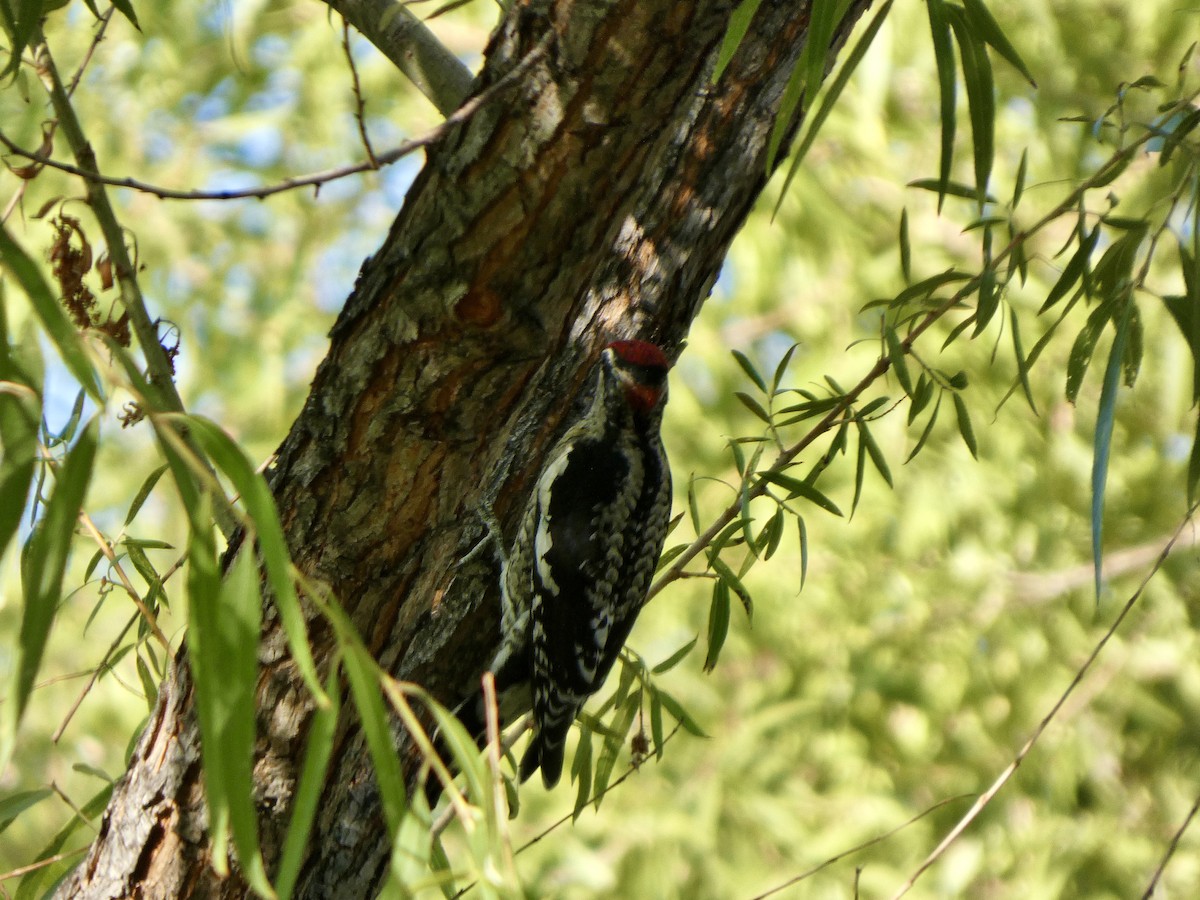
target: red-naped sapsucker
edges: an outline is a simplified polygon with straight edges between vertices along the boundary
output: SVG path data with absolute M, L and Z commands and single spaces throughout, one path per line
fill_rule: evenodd
M 490 668 L 495 674 L 503 722 L 533 708 L 533 736 L 519 766 L 522 781 L 540 768 L 547 788 L 560 779 L 567 732 L 587 699 L 603 685 L 643 606 L 667 531 L 671 502 L 671 477 L 660 435 L 669 364 L 660 348 L 644 341 L 628 340 L 608 344 L 597 363 L 595 395 L 588 410 L 553 447 L 524 510 L 519 531 L 502 562 L 502 645 Z

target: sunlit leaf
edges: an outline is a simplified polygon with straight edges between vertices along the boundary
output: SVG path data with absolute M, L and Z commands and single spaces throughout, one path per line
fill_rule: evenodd
M 955 63 L 950 29 L 947 17 L 944 0 L 929 0 L 926 4 L 938 75 L 940 106 L 941 145 L 938 178 L 934 180 L 932 189 L 938 193 L 938 210 L 940 214 L 945 196 L 949 191 L 956 126 L 956 104 L 957 70 Z
M 1091 515 L 1095 592 L 1098 603 L 1102 581 L 1102 548 L 1104 500 L 1119 383 L 1133 305 L 1130 300 L 1116 325 L 1116 331 L 1105 372 L 1098 410 L 1094 439 L 1092 478 L 1092 494 Z
M 167 464 L 162 464 L 151 472 L 146 478 L 136 493 L 127 512 L 123 525 L 128 526 L 135 518 L 161 477 L 168 468 Z
M 1101 303 L 1091 314 L 1075 340 L 1069 355 L 1066 385 L 1066 398 L 1071 404 L 1075 402 L 1084 376 L 1092 358 L 1096 343 L 1104 327 L 1115 312 L 1113 303 Z
M 1024 76 L 1030 85 L 1036 88 L 1037 84 L 1030 71 L 990 12 L 983 0 L 962 0 L 968 20 L 974 33 L 982 40 L 994 48 L 998 53 Z
M 669 671 L 690 654 L 698 642 L 698 636 L 693 638 L 673 653 L 666 659 L 657 665 L 651 670 L 653 674 L 660 675 Z
M 969 451 L 974 458 L 978 458 L 978 449 L 975 434 L 965 402 L 959 393 L 953 393 L 952 397 L 955 407 L 958 426 L 960 434 Z
M 707 632 L 707 651 L 703 669 L 710 673 L 715 667 L 728 633 L 730 614 L 730 589 L 724 580 L 717 579 L 714 583 L 709 612 Z
M 318 703 L 328 702 L 320 685 L 308 640 L 304 619 L 291 573 L 290 556 L 273 498 L 264 478 L 253 467 L 240 448 L 216 424 L 197 416 L 188 416 L 186 420 L 189 430 L 217 466 L 231 481 L 254 524 L 273 596 L 293 658 L 301 675 Z
M 908 369 L 905 349 L 895 329 L 888 326 L 884 326 L 884 336 L 888 354 L 888 359 L 900 385 L 907 395 L 911 395 L 915 389 Z
M 859 39 L 850 49 L 832 82 L 822 96 L 821 104 L 809 118 L 806 130 L 794 154 L 781 193 L 781 202 L 791 181 L 811 147 L 825 120 L 832 110 L 854 71 L 866 53 L 890 11 L 894 0 L 887 0 L 879 8 L 875 16 L 870 21 Z M 784 119 L 782 110 L 776 124 Z
M 766 383 L 749 358 L 743 353 L 737 350 L 733 350 L 732 355 L 743 371 L 752 382 L 764 393 L 767 391 Z
M 1014 357 L 1018 371 L 1018 377 L 1023 391 L 1031 410 L 1037 415 L 1037 411 L 1029 378 L 1028 365 L 1023 350 L 1017 313 L 1015 309 L 1010 309 L 1010 325 Z
M 1049 292 L 1045 301 L 1039 310 L 1039 315 L 1052 307 L 1078 282 L 1085 272 L 1087 264 L 1100 236 L 1100 229 L 1098 225 L 1082 237 L 1079 247 L 1065 266 L 1061 274 Z
M 720 49 L 712 77 L 713 83 L 719 80 L 745 36 L 762 0 L 744 0 L 734 10 L 731 15 L 729 24 Z
M 835 515 L 842 516 L 843 514 L 836 504 L 817 489 L 810 483 L 779 472 L 765 471 L 759 474 L 761 479 L 781 487 L 790 492 L 790 497 L 801 497 Z
M 42 518 L 34 528 L 23 549 L 20 566 L 22 595 L 21 621 L 11 665 L 11 681 L 0 709 L 0 773 L 6 768 L 13 752 L 17 729 L 25 711 L 62 596 L 63 581 L 72 546 L 75 527 L 90 482 L 98 444 L 98 420 L 93 419 L 82 432 L 57 473 L 54 488 Z
M 753 601 L 748 590 L 731 568 L 718 557 L 715 556 L 709 559 L 709 564 L 720 580 L 724 582 L 731 591 L 738 596 L 749 619 L 753 619 Z
M 975 196 L 980 207 L 987 201 L 987 191 L 994 159 L 995 98 L 992 70 L 985 47 L 973 33 L 960 7 L 946 6 L 949 21 L 955 33 L 959 47 L 963 78 L 967 93 L 969 112 L 972 129 L 975 181 Z

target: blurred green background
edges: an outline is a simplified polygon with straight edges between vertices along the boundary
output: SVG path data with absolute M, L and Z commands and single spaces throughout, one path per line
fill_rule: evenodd
M 842 898 L 860 896 L 889 897 L 1006 766 L 1069 684 L 1186 512 L 1185 476 L 1195 422 L 1189 350 L 1155 296 L 1138 296 L 1146 348 L 1139 382 L 1119 395 L 1105 515 L 1105 555 L 1112 570 L 1098 602 L 1092 586 L 1090 521 L 1092 446 L 1103 363 L 1094 363 L 1075 406 L 1063 398 L 1068 352 L 1087 311 L 1078 308 L 1030 373 L 1036 415 L 1018 392 L 1003 402 L 1018 373 L 998 320 L 978 338 L 939 349 L 955 318 L 921 341 L 917 354 L 947 372 L 965 370 L 980 459 L 972 460 L 947 405 L 922 452 L 905 465 L 926 420 L 906 428 L 904 405 L 872 426 L 893 473 L 894 490 L 871 470 L 852 519 L 806 509 L 809 556 L 805 585 L 794 522 L 777 554 L 746 577 L 755 602 L 752 624 L 735 602 L 729 638 L 714 672 L 702 672 L 711 584 L 695 578 L 672 584 L 644 613 L 630 644 L 653 665 L 699 634 L 699 648 L 661 680 L 709 736 L 675 735 L 663 756 L 516 859 L 531 896 L 750 898 L 951 799 L 919 822 L 779 893 L 786 897 Z M 853 385 L 879 357 L 879 313 L 861 307 L 902 290 L 897 223 L 907 208 L 915 278 L 979 263 L 972 205 L 905 186 L 938 173 L 938 90 L 924 4 L 899 3 L 773 216 L 780 179 L 747 224 L 673 374 L 665 434 L 683 510 L 690 476 L 705 520 L 731 503 L 737 478 L 728 440 L 763 432 L 733 392 L 754 390 L 729 351 L 739 349 L 767 373 L 797 343 L 785 385 L 817 390 L 825 375 Z M 1200 664 L 1193 627 L 1200 613 L 1195 539 L 1191 529 L 1011 781 L 914 889 L 911 897 L 1139 897 L 1200 790 Z M 179 329 L 179 390 L 189 408 L 221 422 L 258 461 L 272 453 L 301 406 L 329 327 L 362 261 L 381 241 L 419 164 L 413 156 L 390 169 L 260 201 L 173 203 L 130 191 L 115 192 L 119 217 L 133 231 L 150 309 Z M 175 187 L 245 187 L 362 158 L 340 28 L 322 4 L 139 4 L 142 33 L 115 19 L 75 99 L 104 172 Z M 1029 155 L 1023 215 L 1033 220 L 1109 155 L 1088 125 L 1064 117 L 1100 117 L 1123 84 L 1151 74 L 1168 83 L 1199 32 L 1196 14 L 1166 2 L 1016 2 L 992 10 L 1034 73 L 1036 90 L 998 60 L 996 193 L 1009 197 L 1023 150 Z M 0 831 L 0 874 L 27 863 L 107 776 L 115 777 L 148 706 L 136 659 L 153 669 L 152 651 L 116 640 L 133 610 L 85 567 L 95 547 L 78 539 L 75 580 L 39 678 L 14 765 L 0 776 L 0 798 L 52 785 L 57 790 Z M 102 455 L 86 508 L 113 535 L 157 457 L 147 428 L 119 429 L 120 394 L 104 417 Z M 438 116 L 363 39 L 352 37 L 373 145 L 383 150 L 438 123 Z M 100 244 L 77 183 L 48 172 L 28 183 L 0 174 L 0 204 L 26 191 L 8 226 L 32 253 L 50 246 L 51 225 L 34 215 L 53 198 Z M 1067 219 L 1037 241 L 1028 280 L 1007 293 L 1030 346 L 1048 324 L 1035 315 L 1065 260 L 1053 258 L 1074 224 Z M 0 92 L 0 122 L 10 139 L 35 148 L 47 113 L 38 85 L 21 82 Z M 1144 155 L 1109 189 L 1119 215 L 1145 215 L 1166 189 L 1156 158 Z M 573 808 L 574 789 L 527 786 L 511 836 L 518 847 Z M 126 531 L 181 547 L 187 527 L 164 480 Z M 62 70 L 73 71 L 90 41 L 92 16 L 78 3 L 51 17 L 48 36 Z M 435 30 L 474 65 L 495 11 L 479 4 L 435 20 Z M 1156 896 L 1193 897 L 1200 882 L 1200 832 L 1185 833 Z M 20 591 L 14 552 L 0 572 L 0 635 L 16 634 Z M 76 391 L 47 351 L 51 428 L 66 420 Z M 848 514 L 855 486 L 853 457 L 834 461 L 820 485 Z M 113 641 L 123 650 L 87 694 L 59 740 L 50 740 Z M 174 576 L 165 631 L 179 641 L 183 579 Z M 1182 279 L 1164 260 L 1149 280 L 1160 293 L 1182 293 Z M 961 115 L 956 175 L 970 181 L 969 128 Z M 147 550 L 160 572 L 177 560 L 179 550 Z M 903 396 L 894 382 L 871 395 Z M 803 459 L 812 466 L 829 439 Z

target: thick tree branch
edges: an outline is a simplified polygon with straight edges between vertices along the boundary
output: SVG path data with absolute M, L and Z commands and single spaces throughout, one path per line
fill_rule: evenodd
M 361 33 L 378 49 L 446 116 L 458 108 L 468 95 L 474 76 L 400 0 L 325 0 L 328 4 Z

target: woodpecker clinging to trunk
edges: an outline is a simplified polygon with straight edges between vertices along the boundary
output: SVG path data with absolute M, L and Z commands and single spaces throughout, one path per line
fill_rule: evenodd
M 671 478 L 660 435 L 669 364 L 659 346 L 628 339 L 607 345 L 597 365 L 595 396 L 587 412 L 552 448 L 524 511 L 519 530 L 502 563 L 502 645 L 490 668 L 495 674 L 503 721 L 533 708 L 533 736 L 520 764 L 521 781 L 540 768 L 545 787 L 555 786 L 561 774 L 567 732 L 586 700 L 602 686 L 643 606 L 667 531 L 671 502 Z

